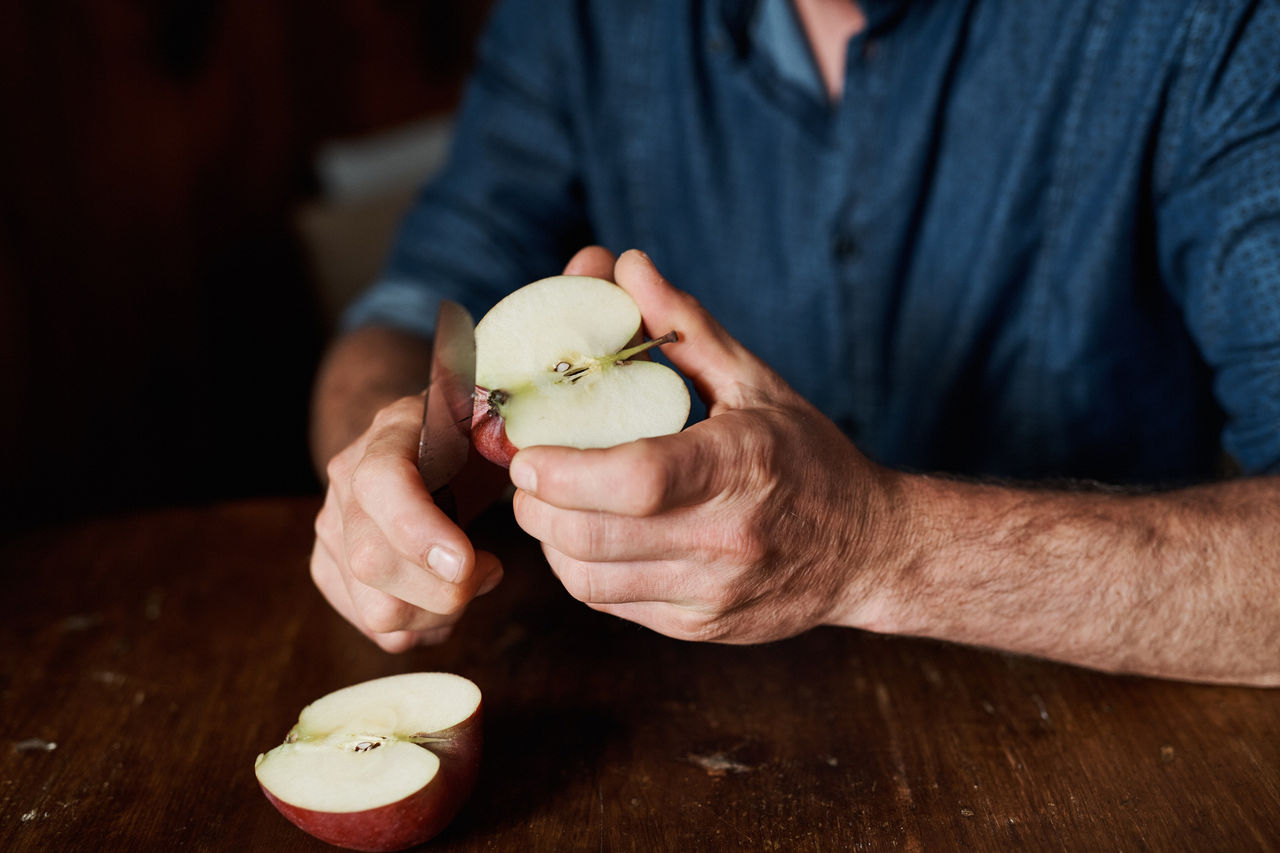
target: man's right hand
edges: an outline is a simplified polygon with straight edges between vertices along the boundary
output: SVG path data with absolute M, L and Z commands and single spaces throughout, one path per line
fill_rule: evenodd
M 465 533 L 436 506 L 417 472 L 416 457 L 424 400 L 422 394 L 399 399 L 379 411 L 366 431 L 329 461 L 327 468 L 328 487 L 324 505 L 315 522 L 316 538 L 310 569 L 315 583 L 336 611 L 388 652 L 444 641 L 470 601 L 494 588 L 502 577 L 502 566 L 493 554 L 474 550 Z

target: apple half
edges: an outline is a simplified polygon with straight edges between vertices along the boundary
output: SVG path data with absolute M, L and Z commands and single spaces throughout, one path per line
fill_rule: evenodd
M 362 851 L 397 851 L 423 842 L 438 834 L 457 813 L 473 788 L 478 773 L 481 748 L 481 693 L 473 681 L 448 673 L 410 673 L 371 680 L 338 690 L 305 707 L 282 744 L 257 758 L 254 771 L 265 795 L 286 818 L 312 836 L 334 845 Z
M 675 332 L 636 345 L 642 323 L 639 308 L 627 292 L 610 281 L 586 276 L 558 276 L 533 282 L 511 293 L 487 313 L 476 326 L 476 387 L 472 426 L 472 442 L 483 457 L 507 467 L 518 449 L 535 445 L 556 445 L 583 448 L 608 447 L 638 439 L 679 432 L 688 418 L 691 400 L 683 378 L 669 367 L 635 356 L 657 345 L 678 340 Z

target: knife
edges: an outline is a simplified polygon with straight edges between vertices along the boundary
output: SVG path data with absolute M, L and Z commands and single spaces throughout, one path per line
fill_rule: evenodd
M 475 340 L 473 319 L 465 308 L 451 300 L 441 300 L 438 308 L 430 371 L 418 451 L 418 471 L 437 505 L 456 521 L 456 505 L 450 483 L 465 464 L 470 448 L 470 423 L 472 418 L 475 365 Z

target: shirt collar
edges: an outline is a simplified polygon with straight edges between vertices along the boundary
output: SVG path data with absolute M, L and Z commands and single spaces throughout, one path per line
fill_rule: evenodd
M 824 96 L 824 85 L 792 0 L 758 0 L 750 27 L 749 38 L 754 48 L 760 51 L 770 60 L 780 77 L 820 98 Z
M 761 7 L 774 3 L 774 0 L 721 0 L 722 17 L 728 30 L 745 45 L 750 44 L 753 38 L 751 32 L 753 24 Z M 911 0 L 859 0 L 859 4 L 867 20 L 867 31 L 873 31 L 883 24 Z M 793 4 L 788 0 L 783 0 L 780 5 L 787 6 L 792 18 L 796 15 Z
M 824 96 L 824 86 L 792 0 L 721 0 L 722 18 L 727 33 L 742 57 L 758 50 L 766 57 L 784 79 Z M 865 33 L 873 33 L 897 13 L 910 0 L 858 0 L 867 21 Z
M 779 77 L 822 100 L 826 98 L 825 87 L 792 0 L 721 0 L 723 25 L 740 58 L 758 52 L 773 68 Z M 887 23 L 910 0 L 858 0 L 867 21 L 865 32 L 868 36 Z

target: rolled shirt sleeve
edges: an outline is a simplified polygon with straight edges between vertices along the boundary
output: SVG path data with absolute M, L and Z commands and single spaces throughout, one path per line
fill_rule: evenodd
M 572 4 L 558 1 L 543 3 L 517 0 L 500 4 L 481 43 L 478 64 L 459 115 L 447 167 L 423 189 L 403 221 L 382 274 L 345 312 L 341 323 L 346 331 L 364 325 L 385 325 L 428 336 L 432 333 L 437 303 L 442 297 L 457 300 L 479 316 L 506 293 L 532 280 L 557 273 L 571 254 L 592 239 L 586 220 L 571 113 L 564 98 L 579 78 L 572 49 Z

